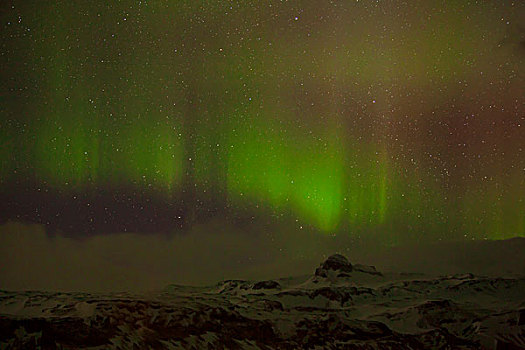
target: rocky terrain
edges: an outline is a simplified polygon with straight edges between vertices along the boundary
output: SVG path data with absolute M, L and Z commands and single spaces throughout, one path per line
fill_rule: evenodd
M 525 276 L 515 276 L 495 278 L 466 274 L 446 276 L 431 276 L 419 274 L 382 273 L 371 266 L 352 264 L 344 256 L 336 254 L 329 257 L 311 275 L 263 281 L 229 280 L 207 287 L 191 287 L 171 285 L 160 291 L 140 294 L 120 293 L 104 294 L 0 291 L 0 349 L 224 349 L 484 349 L 525 349 Z

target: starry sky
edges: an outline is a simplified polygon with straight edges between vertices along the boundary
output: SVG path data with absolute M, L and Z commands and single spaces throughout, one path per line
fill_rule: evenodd
M 444 239 L 498 239 L 525 235 L 525 3 L 520 1 L 399 0 L 297 1 L 61 1 L 2 1 L 0 12 L 2 27 L 0 137 L 0 222 L 14 221 L 44 224 L 48 231 L 75 236 L 127 232 L 140 233 L 185 231 L 211 220 L 224 220 L 247 233 L 254 227 L 367 239 L 383 244 Z

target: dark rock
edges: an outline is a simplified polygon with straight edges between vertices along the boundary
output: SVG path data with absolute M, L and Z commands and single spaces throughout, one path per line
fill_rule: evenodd
M 329 257 L 322 263 L 320 267 L 316 269 L 315 274 L 317 276 L 323 277 L 327 277 L 327 271 L 331 270 L 340 272 L 341 273 L 347 273 L 352 272 L 353 268 L 351 264 L 347 259 L 347 258 L 340 254 L 334 254 Z
M 238 289 L 243 290 L 248 290 L 250 287 L 250 282 L 243 280 L 226 280 L 218 283 L 218 287 L 220 288 L 220 293 L 223 293 L 232 292 Z
M 525 325 L 525 308 L 518 310 L 518 312 L 519 312 L 517 324 L 518 326 L 522 326 Z
M 322 265 L 323 268 L 329 270 L 339 270 L 349 272 L 353 271 L 352 270 L 352 266 L 346 257 L 340 254 L 335 254 L 328 257 L 328 258 Z
M 371 266 L 358 264 L 353 266 L 354 270 L 360 272 L 369 274 L 382 276 L 382 273 L 376 270 L 375 266 Z
M 496 339 L 495 342 L 495 349 L 498 350 L 522 350 L 524 349 L 520 346 L 512 343 L 513 342 L 502 340 L 504 339 Z
M 314 298 L 318 296 L 322 296 L 332 301 L 338 302 L 343 306 L 344 304 L 352 299 L 349 293 L 343 288 L 324 287 L 317 289 L 312 293 L 310 297 Z
M 265 289 L 281 289 L 281 288 L 280 284 L 276 281 L 270 280 L 266 280 L 268 281 L 261 281 L 254 284 L 253 287 L 254 290 Z
M 319 268 L 316 268 L 315 272 L 315 276 L 321 277 L 325 277 L 325 279 L 328 275 L 327 276 L 327 271 L 321 267 L 317 267 Z M 318 282 L 317 280 L 316 282 Z
M 267 311 L 271 311 L 269 312 L 276 310 L 283 311 L 283 306 L 281 302 L 274 300 L 261 300 L 259 303 L 260 306 Z

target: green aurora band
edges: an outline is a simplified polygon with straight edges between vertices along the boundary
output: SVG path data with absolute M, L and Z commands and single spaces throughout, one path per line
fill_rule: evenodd
M 525 234 L 525 186 L 522 155 L 523 139 L 512 133 L 505 139 L 476 101 L 485 97 L 485 75 L 493 80 L 522 64 L 522 56 L 498 69 L 494 68 L 502 57 L 488 55 L 489 49 L 475 38 L 482 36 L 495 43 L 503 30 L 486 18 L 500 10 L 513 19 L 512 11 L 505 8 L 490 9 L 449 1 L 440 12 L 421 3 L 413 9 L 396 10 L 405 18 L 396 20 L 366 1 L 342 3 L 336 9 L 303 0 L 300 14 L 292 4 L 276 3 L 269 7 L 250 1 L 230 8 L 231 2 L 153 1 L 139 5 L 127 1 L 116 5 L 55 3 L 47 8 L 19 4 L 24 24 L 33 26 L 30 39 L 20 34 L 23 28 L 9 27 L 13 49 L 18 49 L 27 66 L 5 61 L 4 80 L 17 86 L 37 82 L 39 88 L 26 94 L 31 101 L 23 103 L 11 92 L 12 104 L 2 109 L 0 186 L 8 188 L 15 178 L 32 178 L 52 190 L 74 193 L 125 184 L 173 198 L 190 186 L 195 188 L 196 196 L 213 196 L 223 192 L 228 204 L 240 208 L 265 208 L 327 233 L 354 232 L 359 229 L 407 228 L 406 238 L 416 238 L 424 232 L 434 237 L 455 236 L 502 238 Z M 498 162 L 498 155 L 483 155 L 493 167 L 481 171 L 474 158 L 460 159 L 460 151 L 449 148 L 463 142 L 450 136 L 436 123 L 435 110 L 445 122 L 452 98 L 461 115 L 479 115 L 473 134 L 463 131 L 472 145 L 482 133 L 507 154 Z M 499 95 L 515 114 L 501 118 L 512 118 L 525 110 L 519 101 L 521 76 Z M 464 169 L 478 169 L 477 178 L 490 176 L 492 183 L 467 177 Z M 459 81 L 472 82 L 467 89 L 450 87 Z M 419 17 L 433 16 L 433 22 L 421 25 Z M 6 24 L 14 14 L 6 12 L 2 18 Z M 375 16 L 374 24 L 366 25 L 368 16 Z M 467 153 L 484 152 L 473 146 Z M 381 237 L 394 242 L 399 237 Z M 23 81 L 12 82 L 15 75 Z M 321 15 L 331 21 L 318 20 Z

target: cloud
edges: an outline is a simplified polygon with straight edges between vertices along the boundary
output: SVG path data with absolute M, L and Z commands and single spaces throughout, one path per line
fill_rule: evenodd
M 471 272 L 480 274 L 525 273 L 525 263 L 521 261 L 519 252 L 524 249 L 525 237 L 504 241 L 474 241 L 435 243 L 397 247 L 393 249 L 384 249 L 378 241 L 370 240 L 366 243 L 354 239 L 351 234 L 332 236 L 301 230 L 272 230 L 256 225 L 243 229 L 217 221 L 197 226 L 190 232 L 172 235 L 154 234 L 129 234 L 96 235 L 80 239 L 61 236 L 48 236 L 42 226 L 17 223 L 10 223 L 0 226 L 0 289 L 14 290 L 84 291 L 89 292 L 158 290 L 170 284 L 202 285 L 213 284 L 225 279 L 246 279 L 257 280 L 309 274 L 329 255 L 337 252 L 346 255 L 351 262 L 375 265 L 381 271 L 447 273 Z
M 135 291 L 159 289 L 171 283 L 198 285 L 215 283 L 223 279 L 241 278 L 246 279 L 262 279 L 309 273 L 329 251 L 336 249 L 326 242 L 331 240 L 319 236 L 293 233 L 269 234 L 255 231 L 241 232 L 218 222 L 195 227 L 191 232 L 169 236 L 158 234 L 124 234 L 97 235 L 81 239 L 59 236 L 48 236 L 42 226 L 16 223 L 0 225 L 0 284 L 2 289 L 16 290 L 31 289 L 46 290 L 111 291 L 124 290 Z

